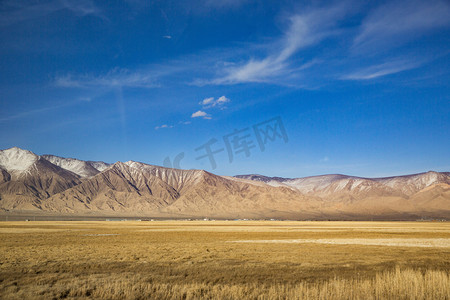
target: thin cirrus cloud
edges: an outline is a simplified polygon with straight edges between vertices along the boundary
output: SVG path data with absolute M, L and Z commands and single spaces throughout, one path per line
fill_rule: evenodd
M 231 85 L 249 83 L 266 83 L 304 88 L 322 86 L 326 82 L 345 80 L 369 80 L 413 69 L 432 60 L 422 56 L 414 47 L 408 50 L 421 63 L 392 60 L 400 54 L 395 52 L 395 45 L 415 38 L 434 29 L 450 25 L 450 11 L 448 3 L 438 0 L 414 2 L 416 6 L 397 1 L 376 7 L 365 16 L 361 16 L 360 25 L 345 27 L 343 22 L 350 16 L 355 16 L 359 8 L 350 1 L 346 1 L 324 7 L 313 7 L 284 17 L 286 28 L 281 35 L 270 43 L 251 43 L 243 46 L 204 50 L 197 53 L 183 56 L 161 64 L 149 66 L 135 70 L 114 69 L 105 74 L 97 76 L 82 75 L 78 76 L 70 74 L 56 78 L 54 84 L 59 87 L 86 88 L 107 88 L 126 87 L 153 88 L 183 84 L 198 86 L 213 85 Z M 310 51 L 326 41 L 340 45 L 327 53 Z M 355 69 L 355 54 L 367 48 L 376 54 L 362 59 L 360 55 L 357 64 L 370 67 Z M 210 98 L 211 103 L 203 103 L 202 110 L 220 105 Z M 387 53 L 376 53 L 381 49 L 392 49 Z
M 55 79 L 54 84 L 59 87 L 72 88 L 94 88 L 101 87 L 106 88 L 129 87 L 150 88 L 154 88 L 159 86 L 155 81 L 157 77 L 156 75 L 149 72 L 134 72 L 124 69 L 118 69 L 116 68 L 104 75 L 95 77 L 86 75 L 82 76 L 76 76 L 70 75 L 60 76 Z
M 376 79 L 376 78 L 393 74 L 416 68 L 422 65 L 424 63 L 420 61 L 400 60 L 396 61 L 385 62 L 381 64 L 375 65 L 362 69 L 341 77 L 341 79 L 348 80 L 365 80 Z
M 400 45 L 422 35 L 431 30 L 450 26 L 450 1 L 434 0 L 425 1 L 417 0 L 415 1 L 394 1 L 380 6 L 371 12 L 363 21 L 359 33 L 354 39 L 352 49 L 355 52 L 373 52 L 392 48 Z
M 11 114 L 4 117 L 0 116 L 0 123 L 18 119 L 22 119 L 34 117 L 38 117 L 43 114 L 56 110 L 73 106 L 84 103 L 88 102 L 91 100 L 84 97 L 82 97 L 77 100 L 73 101 L 70 101 L 63 104 L 54 105 L 30 110 L 22 111 L 15 114 Z
M 0 27 L 9 26 L 21 22 L 33 19 L 41 18 L 53 13 L 67 9 L 76 15 L 81 17 L 89 15 L 93 15 L 101 18 L 105 18 L 100 9 L 90 0 L 73 1 L 63 0 L 54 0 L 52 1 L 43 1 L 38 3 L 29 1 L 4 1 L 0 6 L 2 11 L 0 14 Z
M 354 54 L 364 55 L 369 54 L 376 59 L 371 66 L 350 71 L 349 70 L 347 75 L 341 76 L 340 79 L 347 80 L 371 80 L 390 75 L 418 68 L 434 60 L 413 46 L 408 48 L 409 57 L 400 59 L 395 58 L 397 48 L 428 33 L 432 33 L 436 29 L 450 27 L 450 3 L 438 0 L 432 0 L 430 1 L 396 1 L 385 4 L 378 7 L 368 14 L 363 20 L 358 33 L 354 38 L 350 51 Z M 445 54 L 446 49 L 438 49 L 434 55 L 434 59 Z
M 270 50 L 266 57 L 260 59 L 252 58 L 246 62 L 239 65 L 223 69 L 219 73 L 224 74 L 210 81 L 209 84 L 232 84 L 254 82 L 269 82 L 278 77 L 286 76 L 298 69 L 298 67 L 292 67 L 292 57 L 300 50 L 317 44 L 335 33 L 334 29 L 339 21 L 352 11 L 346 2 L 334 6 L 325 8 L 315 8 L 300 14 L 291 15 L 288 19 L 290 25 L 279 40 L 269 47 Z
M 320 82 L 325 79 L 369 80 L 417 68 L 433 60 L 417 48 L 411 47 L 409 51 L 416 61 L 395 60 L 399 53 L 394 51 L 398 46 L 432 32 L 436 29 L 450 27 L 450 3 L 438 0 L 409 2 L 397 1 L 381 5 L 363 17 L 360 24 L 350 30 L 339 23 L 345 18 L 354 14 L 359 8 L 352 8 L 352 2 L 343 2 L 338 5 L 312 9 L 292 15 L 287 18 L 289 25 L 283 35 L 271 45 L 267 46 L 268 53 L 265 57 L 257 58 L 253 57 L 243 62 L 237 59 L 230 64 L 218 69 L 214 78 L 209 80 L 196 80 L 197 85 L 228 85 L 246 83 L 270 83 L 307 88 L 313 78 Z M 326 55 L 301 56 L 303 50 L 309 50 L 313 47 L 324 42 L 329 37 L 337 38 L 340 45 L 334 52 Z M 369 50 L 373 55 L 357 63 L 361 65 L 371 64 L 370 67 L 354 70 L 355 54 L 364 52 Z M 339 61 L 333 60 L 333 55 L 339 55 Z M 323 72 L 323 65 L 327 66 L 326 72 Z M 380 50 L 394 50 L 387 53 Z M 342 72 L 349 74 L 342 76 Z
M 89 0 L 74 1 L 66 0 L 61 0 L 59 1 L 64 7 L 65 8 L 71 10 L 71 11 L 80 16 L 93 15 L 104 18 L 104 16 L 99 8 L 95 5 L 93 1 Z

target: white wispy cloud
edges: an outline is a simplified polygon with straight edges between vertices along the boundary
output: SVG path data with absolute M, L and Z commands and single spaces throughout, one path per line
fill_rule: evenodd
M 171 125 L 163 124 L 164 125 L 157 126 L 156 125 L 155 130 L 164 129 L 172 128 L 175 126 Z
M 286 25 L 278 38 L 266 43 L 251 42 L 222 48 L 206 49 L 200 52 L 182 56 L 159 64 L 148 65 L 134 70 L 129 70 L 116 68 L 104 74 L 96 75 L 84 75 L 68 74 L 55 78 L 55 86 L 76 88 L 105 89 L 119 87 L 152 88 L 187 84 L 196 86 L 215 85 L 229 85 L 247 83 L 268 83 L 299 88 L 314 88 L 321 87 L 333 81 L 345 79 L 356 80 L 368 80 L 412 69 L 424 64 L 424 57 L 410 49 L 411 54 L 423 62 L 394 61 L 392 57 L 399 57 L 393 53 L 365 57 L 362 61 L 360 55 L 355 62 L 354 51 L 369 46 L 374 49 L 382 44 L 412 38 L 421 32 L 450 25 L 448 4 L 440 0 L 416 2 L 416 8 L 398 1 L 381 5 L 362 19 L 362 24 L 349 26 L 343 22 L 359 10 L 358 5 L 350 1 L 344 1 L 324 7 L 305 8 L 290 15 L 280 16 Z M 207 98 L 201 102 L 203 111 L 212 107 L 220 106 L 219 99 Z M 333 42 L 326 53 L 319 47 L 326 42 Z M 355 65 L 369 67 L 355 69 Z M 422 8 L 423 14 L 419 13 Z
M 65 8 L 70 10 L 74 13 L 80 16 L 93 15 L 103 18 L 104 18 L 104 16 L 99 8 L 95 5 L 93 1 L 89 0 L 79 0 L 75 1 L 67 0 L 61 0 L 59 1 L 64 7 Z
M 115 68 L 106 74 L 98 76 L 84 75 L 79 76 L 67 75 L 56 77 L 54 83 L 56 86 L 74 88 L 89 88 L 102 87 L 106 88 L 127 87 L 154 88 L 159 86 L 155 81 L 158 76 L 150 72 L 136 71 L 132 72 L 126 69 Z
M 48 112 L 76 105 L 84 102 L 88 102 L 89 101 L 82 98 L 81 98 L 75 101 L 71 101 L 61 104 L 53 105 L 39 108 L 30 110 L 22 111 L 14 114 L 10 114 L 6 116 L 2 117 L 0 115 L 0 122 L 5 122 L 20 119 L 35 117 Z
M 289 26 L 281 38 L 272 45 L 269 46 L 270 50 L 268 54 L 263 58 L 252 58 L 245 62 L 232 67 L 225 68 L 219 72 L 219 76 L 208 83 L 213 84 L 232 84 L 250 82 L 266 82 L 278 77 L 287 75 L 297 69 L 293 67 L 292 57 L 301 50 L 317 44 L 326 38 L 335 33 L 334 26 L 351 11 L 348 6 L 348 3 L 345 2 L 331 7 L 310 9 L 302 13 L 293 15 L 289 17 Z
M 411 40 L 433 29 L 450 26 L 450 2 L 441 0 L 429 0 L 427 1 L 417 0 L 411 1 L 398 1 L 388 2 L 375 9 L 363 20 L 359 34 L 354 38 L 353 47 L 353 51 L 364 52 L 373 52 L 381 49 L 385 49 L 394 47 Z
M 191 124 L 191 121 L 180 121 L 176 124 L 178 125 L 173 125 L 165 124 L 157 126 L 155 126 L 155 130 L 163 129 L 167 129 L 174 128 L 179 125 L 187 125 Z
M 194 112 L 191 116 L 191 118 L 196 118 L 200 117 L 206 119 L 211 119 L 211 115 L 210 115 L 203 111 L 199 110 L 200 111 Z
M 222 96 L 216 99 L 214 97 L 210 97 L 206 98 L 199 103 L 200 104 L 202 105 L 204 109 L 206 109 L 214 107 L 223 107 L 224 104 L 230 102 L 230 99 L 225 96 Z
M 100 9 L 90 0 L 73 1 L 63 0 L 55 0 L 51 1 L 34 2 L 30 1 L 5 1 L 0 4 L 0 26 L 9 26 L 21 22 L 33 19 L 44 17 L 48 15 L 65 9 L 69 10 L 78 16 L 82 16 L 93 15 L 101 18 L 105 18 Z
M 412 69 L 416 68 L 422 65 L 423 62 L 417 61 L 403 60 L 394 61 L 386 62 L 381 64 L 370 66 L 366 68 L 357 71 L 341 77 L 341 79 L 348 80 L 368 80 L 373 79 L 384 76 L 393 74 Z

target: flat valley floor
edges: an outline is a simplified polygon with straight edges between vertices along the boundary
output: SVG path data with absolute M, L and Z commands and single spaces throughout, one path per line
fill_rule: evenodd
M 450 299 L 450 222 L 302 222 L 280 221 L 101 221 L 69 221 L 65 222 L 39 221 L 35 222 L 0 222 L 0 299 L 245 299 Z

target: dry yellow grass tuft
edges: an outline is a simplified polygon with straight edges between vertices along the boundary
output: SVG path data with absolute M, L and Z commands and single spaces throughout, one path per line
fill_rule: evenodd
M 37 282 L 33 289 L 21 289 L 16 286 L 9 287 L 2 296 L 9 299 L 89 298 L 100 299 L 366 299 L 449 299 L 450 283 L 450 278 L 448 273 L 444 271 L 428 271 L 424 272 L 408 269 L 402 271 L 398 268 L 394 271 L 379 272 L 374 278 L 366 279 L 341 279 L 337 278 L 315 283 L 281 284 L 217 284 L 213 285 L 202 283 L 156 283 L 142 275 L 132 275 L 120 276 L 112 274 L 106 278 L 92 275 L 65 281 Z
M 450 223 L 397 222 L 199 222 L 161 221 L 155 222 L 0 222 L 0 299 L 60 299 L 64 298 L 125 299 L 450 299 L 450 248 L 433 246 L 450 239 Z M 364 243 L 332 243 L 318 244 L 319 240 L 332 241 L 364 241 Z M 263 241 L 284 241 L 301 240 L 307 243 L 259 243 Z M 251 243 L 233 243 L 240 240 L 255 241 Z M 420 247 L 422 241 L 428 247 Z

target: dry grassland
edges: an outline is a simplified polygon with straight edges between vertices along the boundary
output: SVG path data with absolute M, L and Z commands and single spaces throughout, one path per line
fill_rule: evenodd
M 208 221 L 200 222 L 164 221 L 144 222 L 0 222 L 0 299 L 66 299 L 80 298 L 109 299 L 340 299 L 450 299 L 450 223 L 418 222 L 344 222 Z

